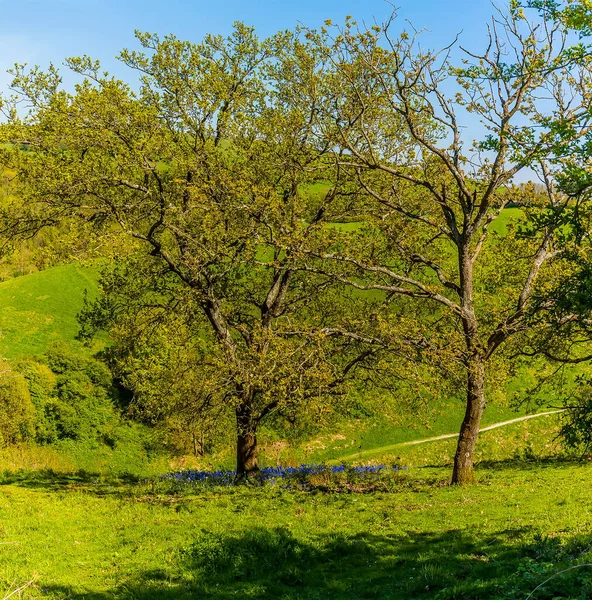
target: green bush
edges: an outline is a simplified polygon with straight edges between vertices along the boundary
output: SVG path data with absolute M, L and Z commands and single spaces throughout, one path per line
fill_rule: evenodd
M 74 439 L 100 439 L 104 429 L 119 422 L 120 418 L 111 400 L 112 390 L 93 383 L 86 372 L 72 371 L 57 376 L 57 399 L 54 405 L 54 411 L 63 437 Z
M 31 399 L 35 409 L 36 416 L 34 426 L 35 430 L 34 437 L 35 441 L 42 444 L 48 444 L 56 442 L 58 438 L 58 433 L 55 420 L 52 415 L 52 408 L 55 401 L 56 385 L 56 376 L 47 365 L 29 358 L 19 360 L 15 367 L 18 372 L 22 374 L 27 383 Z
M 35 432 L 35 440 L 39 443 L 54 443 L 61 440 L 74 440 L 106 445 L 112 449 L 116 446 L 120 437 L 118 431 L 126 428 L 117 405 L 117 391 L 112 382 L 111 373 L 105 364 L 63 343 L 58 343 L 48 348 L 45 355 L 37 359 L 24 359 L 17 362 L 17 367 L 27 384 L 36 415 Z M 122 437 L 129 436 L 126 431 Z
M 161 460 L 162 445 L 156 441 L 153 429 L 125 417 L 127 398 L 121 399 L 126 390 L 114 382 L 110 371 L 104 362 L 89 355 L 87 349 L 73 345 L 57 344 L 48 348 L 45 355 L 18 359 L 12 366 L 13 378 L 6 383 L 5 395 L 10 394 L 12 405 L 0 397 L 2 404 L 0 418 L 0 444 L 4 445 L 31 439 L 38 444 L 55 446 L 61 454 L 70 457 L 80 467 L 88 470 L 122 472 L 132 469 L 136 472 L 143 472 L 152 459 Z M 18 396 L 20 414 L 13 406 Z M 13 393 L 15 386 L 21 391 L 17 394 Z M 20 428 L 15 432 L 14 427 L 19 424 Z M 27 418 L 23 419 L 23 409 Z
M 7 363 L 0 363 L 0 445 L 4 446 L 18 443 L 32 438 L 34 434 L 35 410 L 25 378 L 19 373 L 13 371 Z

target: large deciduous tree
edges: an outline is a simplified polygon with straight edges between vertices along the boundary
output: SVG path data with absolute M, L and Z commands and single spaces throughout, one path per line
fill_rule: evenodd
M 343 28 L 309 32 L 309 37 L 331 52 L 332 61 L 323 108 L 332 126 L 325 131 L 334 146 L 343 150 L 336 162 L 356 180 L 366 197 L 366 211 L 376 239 L 344 252 L 318 253 L 326 262 L 322 271 L 347 285 L 362 290 L 381 290 L 388 295 L 431 306 L 433 313 L 420 327 L 437 355 L 464 369 L 466 408 L 454 460 L 452 483 L 463 484 L 474 481 L 473 456 L 486 400 L 488 366 L 506 340 L 533 324 L 528 317 L 536 287 L 558 258 L 556 240 L 569 197 L 557 191 L 553 175 L 553 160 L 564 153 L 572 141 L 590 132 L 589 74 L 585 49 L 579 46 L 568 47 L 562 26 L 548 20 L 530 21 L 517 9 L 492 19 L 483 53 L 462 50 L 460 68 L 452 60 L 454 45 L 439 53 L 422 50 L 415 35 L 395 35 L 392 20 L 381 27 L 360 28 L 350 19 Z M 510 202 L 547 215 L 522 236 L 496 235 L 496 224 Z M 514 177 L 529 166 L 541 177 L 541 187 L 513 186 Z
M 359 361 L 347 348 L 355 339 L 332 336 L 326 320 L 332 304 L 321 299 L 328 286 L 325 278 L 291 269 L 291 260 L 321 232 L 325 222 L 343 217 L 348 197 L 342 194 L 339 170 L 327 157 L 334 152 L 330 143 L 319 137 L 319 79 L 323 73 L 324 50 L 306 46 L 288 32 L 261 42 L 250 28 L 238 23 L 230 37 L 208 36 L 199 44 L 138 33 L 142 51 L 124 51 L 119 58 L 141 77 L 138 91 L 102 72 L 99 64 L 85 57 L 68 60 L 67 65 L 83 78 L 72 93 L 61 90 L 58 72 L 16 68 L 13 89 L 29 107 L 12 115 L 11 137 L 14 142 L 27 141 L 26 153 L 13 144 L 11 160 L 22 181 L 22 195 L 30 212 L 24 223 L 75 216 L 108 228 L 115 224 L 134 242 L 139 283 L 153 282 L 140 290 L 138 303 L 119 295 L 120 308 L 157 313 L 171 309 L 184 317 L 190 331 L 207 339 L 223 390 L 219 391 L 234 412 L 237 431 L 236 468 L 239 476 L 258 470 L 257 427 L 269 414 L 306 402 L 321 401 Z M 344 346 L 344 351 L 335 361 L 328 342 Z M 319 180 L 332 181 L 320 194 L 310 185 Z

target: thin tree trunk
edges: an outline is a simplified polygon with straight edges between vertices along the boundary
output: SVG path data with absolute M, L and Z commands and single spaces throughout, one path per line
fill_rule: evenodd
M 236 409 L 237 436 L 236 459 L 236 472 L 238 478 L 245 478 L 259 471 L 258 458 L 258 449 L 256 433 L 257 425 L 257 421 L 252 413 L 252 409 L 248 403 L 240 406 Z
M 197 434 L 194 430 L 192 433 L 192 438 L 194 453 L 195 457 L 201 456 L 201 457 L 205 456 L 205 449 L 204 434 L 203 430 L 200 434 L 199 439 Z
M 474 308 L 473 289 L 473 256 L 471 250 L 471 229 L 463 235 L 459 258 L 459 267 L 461 298 L 461 304 L 463 312 L 463 327 L 467 351 L 467 387 L 466 410 L 460 430 L 451 483 L 461 485 L 475 483 L 475 478 L 473 464 L 474 452 L 478 436 L 482 415 L 485 407 L 484 388 L 485 384 L 485 356 L 480 348 L 479 339 L 478 324 Z
M 485 364 L 482 357 L 473 357 L 469 364 L 467 376 L 467 401 L 465 415 L 461 427 L 454 461 L 454 465 L 451 484 L 460 485 L 475 483 L 475 478 L 473 465 L 474 453 L 480 427 L 481 420 L 485 407 L 484 387 L 485 383 Z

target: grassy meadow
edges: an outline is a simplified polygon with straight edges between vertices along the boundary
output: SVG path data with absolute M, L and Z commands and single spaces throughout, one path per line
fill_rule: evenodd
M 479 485 L 466 488 L 448 487 L 449 467 L 438 465 L 449 452 L 448 442 L 436 442 L 422 449 L 433 464 L 399 472 L 381 486 L 327 491 L 321 484 L 306 491 L 285 489 L 280 485 L 249 485 L 234 487 L 165 486 L 157 479 L 143 480 L 97 474 L 47 471 L 5 473 L 1 480 L 0 504 L 2 584 L 5 594 L 30 581 L 21 598 L 212 598 L 398 599 L 525 598 L 540 584 L 560 571 L 588 563 L 592 555 L 590 486 L 592 481 L 589 465 L 564 459 L 545 460 L 536 456 L 548 431 L 523 429 L 499 431 L 490 444 L 506 450 L 478 467 Z M 592 573 L 585 566 L 560 574 L 534 593 L 533 598 L 587 598 L 592 590 Z M 533 439 L 529 453 L 521 455 L 518 441 L 530 434 Z M 401 458 L 413 461 L 416 449 Z

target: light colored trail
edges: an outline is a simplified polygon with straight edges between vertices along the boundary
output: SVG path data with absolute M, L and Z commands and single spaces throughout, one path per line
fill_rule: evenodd
M 362 451 L 352 454 L 328 461 L 328 463 L 333 463 L 358 459 L 368 455 L 386 452 L 402 447 L 415 445 L 458 437 L 459 433 L 451 433 L 423 439 L 398 443 Z M 563 409 L 556 410 L 528 415 L 490 425 L 480 429 L 480 433 L 527 420 L 555 414 L 563 412 Z

